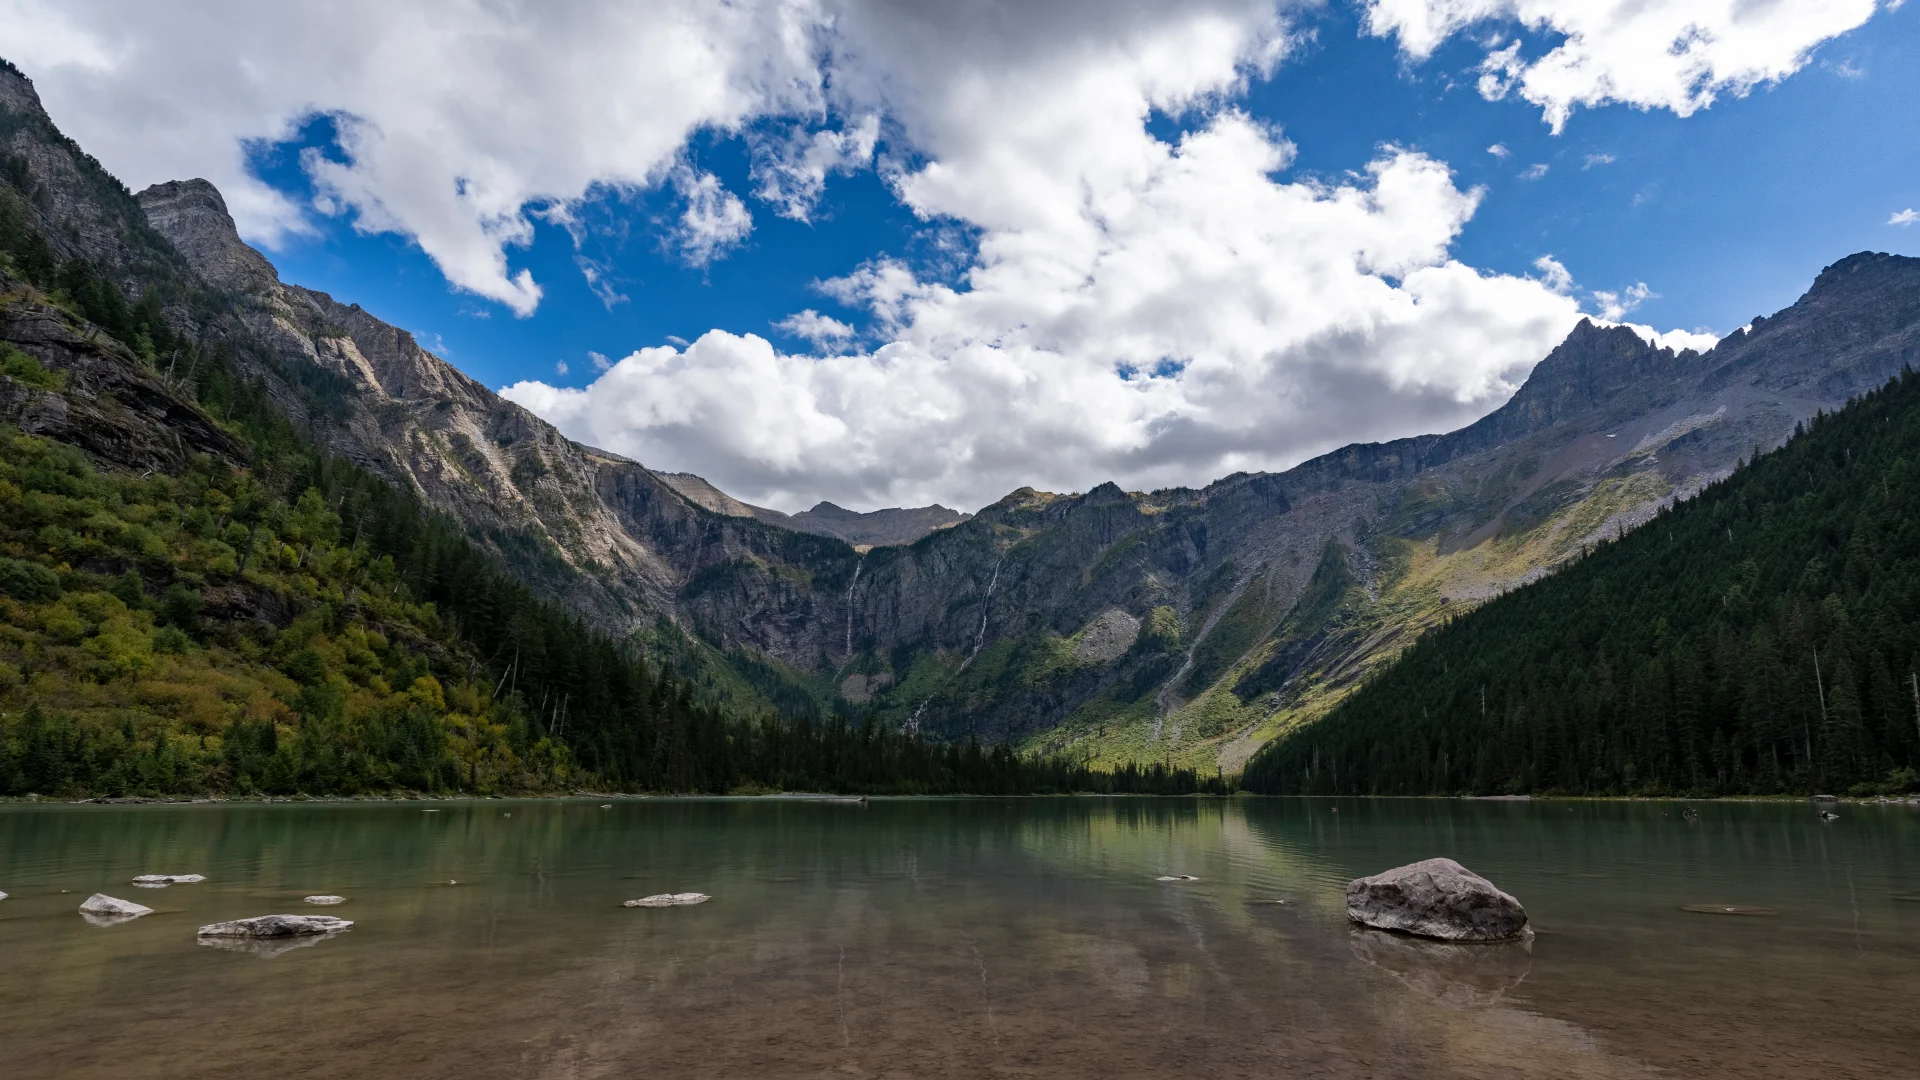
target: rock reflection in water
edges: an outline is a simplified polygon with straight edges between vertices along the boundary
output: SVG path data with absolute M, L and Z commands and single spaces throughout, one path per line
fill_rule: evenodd
M 1387 973 L 1415 992 L 1454 1008 L 1467 1009 L 1487 1008 L 1497 1003 L 1505 992 L 1523 982 L 1532 967 L 1531 938 L 1491 943 L 1457 943 L 1430 941 L 1392 932 L 1369 929 L 1350 930 L 1350 946 L 1355 958 Z
M 246 953 L 262 958 L 271 958 L 298 949 L 308 948 L 343 935 L 347 931 L 336 931 L 331 933 L 267 938 L 203 936 L 196 939 L 201 946 L 233 952 Z
M 134 914 L 98 914 L 87 912 L 81 912 L 81 918 L 91 926 L 103 928 L 118 926 L 133 922 L 142 916 Z

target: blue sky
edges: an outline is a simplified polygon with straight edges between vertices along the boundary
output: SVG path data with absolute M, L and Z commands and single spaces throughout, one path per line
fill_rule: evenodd
M 1619 106 L 1584 112 L 1556 137 L 1525 102 L 1483 100 L 1470 86 L 1478 50 L 1459 40 L 1421 66 L 1403 63 L 1391 41 L 1361 35 L 1353 9 L 1326 10 L 1304 55 L 1254 83 L 1242 101 L 1250 113 L 1279 126 L 1301 151 L 1293 172 L 1334 176 L 1364 167 L 1384 142 L 1423 149 L 1454 167 L 1464 185 L 1485 185 L 1489 196 L 1454 248 L 1473 266 L 1524 274 L 1541 255 L 1553 254 L 1584 284 L 1617 290 L 1645 281 L 1655 294 L 1633 316 L 1657 327 L 1726 331 L 1792 303 L 1822 266 L 1861 249 L 1920 255 L 1920 228 L 1888 226 L 1890 215 L 1920 200 L 1920 13 L 1914 7 L 1891 11 L 1821 50 L 1818 63 L 1785 81 L 1686 117 Z M 542 224 L 531 248 L 513 253 L 512 266 L 530 268 L 548 292 L 531 319 L 450 289 L 434 264 L 407 237 L 357 235 L 346 219 L 320 219 L 320 231 L 267 252 L 285 278 L 355 301 L 434 344 L 470 374 L 495 387 L 528 378 L 582 386 L 596 375 L 588 353 L 617 357 L 675 336 L 689 341 L 714 328 L 767 335 L 790 313 L 811 307 L 857 325 L 863 314 L 820 294 L 813 283 L 846 274 L 877 254 L 939 258 L 922 234 L 938 224 L 917 221 L 872 171 L 830 178 L 818 218 L 806 224 L 762 214 L 744 246 L 707 267 L 690 267 L 664 244 L 661 223 L 674 217 L 672 191 L 597 198 L 586 214 L 619 223 L 622 232 L 591 236 L 584 249 L 606 265 L 623 302 L 608 307 L 586 286 L 566 231 Z M 297 166 L 300 149 L 324 145 L 332 126 L 316 122 L 296 140 L 257 149 L 261 175 L 280 189 L 310 198 L 313 185 Z M 740 137 L 709 133 L 696 140 L 692 155 L 736 191 L 749 191 L 747 152 Z M 1159 132 L 1174 138 L 1182 124 L 1163 115 Z M 1520 179 L 1527 167 L 1548 164 L 1545 178 Z M 1485 152 L 1496 143 L 1510 148 L 1506 160 Z
M 740 496 L 795 510 L 821 497 L 860 507 L 939 500 L 971 508 L 1021 483 L 1080 490 L 1112 476 L 1133 487 L 1202 482 L 1236 468 L 1278 468 L 1341 443 L 1453 427 L 1497 405 L 1578 315 L 1607 313 L 1655 331 L 1725 332 L 1793 301 L 1822 266 L 1862 248 L 1916 254 L 1920 228 L 1888 222 L 1920 199 L 1920 6 L 1795 3 L 1765 28 L 1711 22 L 1726 4 L 1657 0 L 1619 10 L 1682 8 L 1729 51 L 1677 91 L 1660 82 L 1664 29 L 1605 37 L 1588 4 L 1524 26 L 1497 0 L 1475 0 L 1491 17 L 1445 26 L 1443 4 L 1396 28 L 1376 1 L 1277 6 L 1244 0 L 1036 15 L 846 5 L 797 57 L 762 32 L 794 11 L 768 0 L 698 29 L 715 53 L 746 60 L 711 77 L 668 54 L 617 52 L 677 17 L 671 3 L 568 4 L 569 19 L 528 8 L 512 49 L 433 39 L 408 45 L 424 59 L 456 51 L 475 71 L 376 87 L 287 66 L 262 85 L 272 40 L 305 32 L 208 0 L 209 18 L 239 19 L 231 37 L 170 50 L 122 25 L 141 9 L 91 0 L 0 33 L 0 48 L 35 76 L 57 120 L 135 187 L 187 171 L 215 178 L 284 278 L 359 303 L 574 434 L 665 468 L 698 470 Z M 841 137 L 877 116 L 878 147 L 830 161 L 801 221 L 763 194 L 770 174 L 799 160 L 791 134 Z M 1626 89 L 1568 99 L 1539 73 L 1559 48 L 1584 47 Z M 1540 80 L 1492 98 L 1480 83 L 1509 45 Z M 739 216 L 704 259 L 686 224 L 695 204 Z M 1784 57 L 1746 94 L 1726 55 L 1761 53 L 1776 38 Z M 811 342 L 777 325 L 808 309 L 851 327 L 852 336 Z M 594 60 L 649 67 L 644 86 L 576 79 Z M 367 60 L 391 44 L 352 38 L 353 10 L 339 10 L 342 53 Z M 177 101 L 126 103 L 198 62 Z M 247 82 L 261 106 L 235 105 L 232 79 Z M 1544 120 L 1556 100 L 1571 110 L 1559 134 Z M 601 366 L 648 349 L 603 380 Z M 527 59 L 550 31 L 549 60 Z

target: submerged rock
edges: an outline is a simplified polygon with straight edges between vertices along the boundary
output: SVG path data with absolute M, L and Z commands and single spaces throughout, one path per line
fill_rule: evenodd
M 1451 859 L 1436 858 L 1400 867 L 1369 877 L 1356 879 L 1347 886 L 1348 916 L 1354 923 L 1449 941 L 1503 941 L 1531 933 L 1526 914 L 1519 901 Z
M 324 894 L 304 897 L 303 902 L 316 905 L 332 905 L 344 903 L 346 898 L 336 895 Z
M 115 920 L 129 919 L 152 913 L 152 909 L 100 893 L 95 893 L 80 905 L 79 910 L 81 914 Z
M 137 886 L 146 887 L 165 887 L 172 884 L 185 884 L 202 882 L 206 880 L 205 875 L 193 874 L 182 875 L 141 875 L 134 878 L 132 883 Z
M 270 958 L 297 949 L 310 947 L 342 935 L 341 931 L 267 938 L 222 936 L 205 936 L 197 938 L 199 945 L 227 951 L 245 953 L 262 958 Z
M 205 925 L 198 930 L 199 937 L 275 938 L 316 934 L 325 934 L 350 929 L 354 922 L 330 916 L 311 916 L 276 914 Z
M 689 892 L 685 893 L 659 894 L 625 902 L 623 906 L 631 908 L 659 908 L 700 904 L 712 898 L 706 894 Z
M 1163 875 L 1157 877 L 1155 881 L 1164 882 L 1193 882 L 1199 880 L 1197 877 L 1190 875 Z
M 1379 930 L 1355 928 L 1350 935 L 1351 952 L 1357 959 L 1389 974 L 1415 992 L 1453 1008 L 1468 1009 L 1486 1008 L 1496 1003 L 1505 992 L 1520 983 L 1531 970 L 1531 940 L 1524 936 L 1501 942 L 1452 943 L 1422 940 Z

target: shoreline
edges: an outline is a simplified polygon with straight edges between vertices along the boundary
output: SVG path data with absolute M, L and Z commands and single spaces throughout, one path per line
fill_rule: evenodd
M 942 794 L 856 794 L 823 792 L 685 793 L 631 793 L 576 791 L 565 793 L 527 793 L 507 795 L 441 795 L 406 793 L 383 795 L 296 795 L 102 796 L 75 799 L 46 796 L 0 796 L 0 808 L 17 805 L 40 806 L 147 806 L 419 803 L 459 803 L 580 800 L 627 801 L 715 800 L 856 803 L 867 801 L 1086 798 L 1127 799 L 1233 799 L 1395 801 L 1446 801 L 1503 803 L 1655 803 L 1826 804 L 1902 806 L 1920 809 L 1920 795 L 1837 796 L 1765 795 L 1697 797 L 1681 796 L 1605 796 L 1337 795 L 1267 795 L 1241 791 L 1227 795 L 1072 792 L 1024 795 Z

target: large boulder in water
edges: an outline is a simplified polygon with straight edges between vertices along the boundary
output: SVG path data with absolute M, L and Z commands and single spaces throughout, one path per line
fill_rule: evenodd
M 95 893 L 80 905 L 79 910 L 81 914 L 109 919 L 121 919 L 137 917 L 152 913 L 152 909 L 100 893 Z
M 355 924 L 351 921 L 329 916 L 316 916 L 277 914 L 206 925 L 200 928 L 197 935 L 204 937 L 272 938 L 316 934 L 327 934 L 349 929 Z
M 1450 941 L 1503 941 L 1529 934 L 1528 917 L 1518 900 L 1449 858 L 1434 858 L 1352 881 L 1346 888 L 1348 915 L 1353 922 L 1372 927 Z

